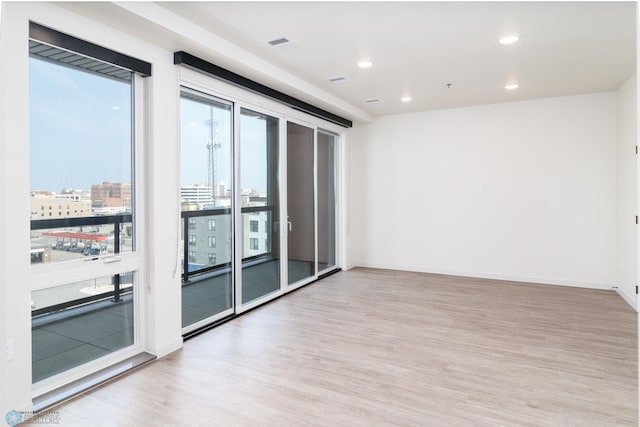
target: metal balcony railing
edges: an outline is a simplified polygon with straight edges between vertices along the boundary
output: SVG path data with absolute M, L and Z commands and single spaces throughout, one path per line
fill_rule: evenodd
M 121 251 L 121 229 L 123 224 L 132 223 L 132 214 L 119 214 L 117 215 L 112 215 L 85 217 L 52 219 L 39 219 L 31 220 L 31 230 L 69 229 L 87 227 L 93 227 L 103 225 L 113 225 L 113 253 L 118 255 Z M 91 303 L 104 300 L 111 298 L 112 302 L 122 302 L 122 296 L 133 292 L 133 288 L 122 289 L 123 280 L 133 280 L 131 273 L 122 275 L 116 274 L 112 276 L 112 283 L 114 287 L 112 291 L 75 299 L 58 304 L 48 306 L 32 310 L 32 318 L 81 306 Z M 82 234 L 76 233 L 78 239 L 82 239 Z M 88 237 L 91 233 L 86 233 Z
M 183 268 L 182 280 L 183 284 L 188 283 L 190 277 L 196 276 L 211 272 L 227 269 L 231 267 L 231 262 L 226 262 L 195 269 L 191 267 L 189 260 L 190 244 L 190 237 L 193 233 L 194 227 L 191 219 L 205 217 L 212 217 L 224 215 L 231 215 L 231 208 L 215 208 L 213 209 L 207 209 L 188 211 L 181 211 L 181 217 L 183 220 Z M 249 213 L 273 212 L 273 206 L 251 206 L 241 208 L 241 214 Z M 243 257 L 243 262 L 249 261 L 261 258 L 267 258 L 273 255 L 269 250 L 267 253 L 248 257 Z M 268 220 L 268 230 L 272 229 L 272 222 Z
M 64 229 L 74 231 L 79 228 L 109 225 L 113 225 L 113 254 L 121 253 L 121 233 L 123 224 L 132 223 L 133 219 L 132 214 L 117 214 L 113 215 L 72 218 L 50 219 L 37 219 L 31 220 L 31 231 L 41 230 Z M 191 277 L 222 270 L 231 268 L 231 262 L 225 262 L 194 269 L 189 266 L 189 256 L 190 234 L 193 234 L 193 223 L 189 218 L 213 217 L 231 214 L 231 208 L 217 208 L 211 209 L 188 211 L 181 211 L 181 217 L 183 221 L 183 267 L 182 284 L 188 284 Z M 122 288 L 123 280 L 133 280 L 128 277 L 124 278 L 122 274 L 112 276 L 113 291 L 98 294 L 75 299 L 58 304 L 32 309 L 32 318 L 85 305 L 98 301 L 110 299 L 114 302 L 120 302 L 123 295 L 132 293 L 132 288 Z M 274 209 L 272 206 L 253 206 L 241 208 L 241 213 L 263 212 L 272 213 Z M 243 257 L 243 262 L 269 258 L 273 256 L 272 249 L 268 248 L 267 252 L 258 255 Z M 269 218 L 267 230 L 273 230 L 273 221 Z M 83 239 L 80 235 L 77 239 Z

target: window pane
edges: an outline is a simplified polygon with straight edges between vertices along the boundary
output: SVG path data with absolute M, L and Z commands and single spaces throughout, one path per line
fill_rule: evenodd
M 45 289 L 32 292 L 32 366 L 34 383 L 76 367 L 120 349 L 134 344 L 134 321 L 133 300 L 134 274 L 130 272 L 112 276 L 102 277 Z
M 289 230 L 288 235 L 288 281 L 290 285 L 313 276 L 316 272 L 315 255 L 315 229 L 314 218 L 315 214 L 314 195 L 314 129 L 288 122 L 287 127 L 287 213 Z
M 183 279 L 182 292 L 182 326 L 186 327 L 215 315 L 231 307 L 232 299 L 232 228 L 231 205 L 232 163 L 232 112 L 231 105 L 183 90 L 180 102 L 180 121 L 181 207 L 183 221 L 188 221 L 186 230 L 182 227 L 182 243 L 187 245 L 188 260 L 182 260 Z
M 242 214 L 241 237 L 241 247 L 243 260 L 242 273 L 242 303 L 246 303 L 280 289 L 280 273 L 279 262 L 280 258 L 278 217 L 279 219 L 278 162 L 278 119 L 242 108 L 240 120 L 240 181 Z M 274 242 L 260 249 L 259 241 Z M 265 223 L 264 229 L 260 231 L 259 222 Z
M 317 159 L 318 217 L 318 272 L 335 266 L 336 262 L 336 210 L 335 187 L 335 144 L 336 136 L 318 131 L 317 143 L 318 149 Z
M 112 78 L 52 62 L 30 57 L 30 166 L 31 260 L 32 264 L 57 262 L 83 258 L 87 256 L 128 252 L 133 250 L 134 229 L 132 219 L 133 208 L 132 125 L 132 92 L 131 73 L 124 72 L 125 78 Z

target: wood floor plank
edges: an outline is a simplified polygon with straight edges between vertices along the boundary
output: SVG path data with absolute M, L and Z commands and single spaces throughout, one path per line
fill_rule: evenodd
M 56 409 L 64 426 L 318 426 L 637 426 L 637 315 L 615 292 L 417 273 L 360 268 L 335 274 L 186 342 L 184 349 L 127 376 L 81 396 Z

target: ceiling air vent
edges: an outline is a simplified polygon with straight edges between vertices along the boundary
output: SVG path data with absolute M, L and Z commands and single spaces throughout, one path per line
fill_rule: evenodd
M 365 99 L 364 103 L 373 103 L 380 102 L 380 99 L 375 98 L 371 98 L 369 99 Z
M 285 37 L 278 37 L 271 40 L 267 41 L 268 44 L 275 47 L 277 46 L 281 46 L 286 45 L 291 43 L 291 41 Z
M 346 77 L 344 76 L 334 76 L 336 77 L 332 77 L 328 78 L 328 81 L 334 83 L 346 81 Z

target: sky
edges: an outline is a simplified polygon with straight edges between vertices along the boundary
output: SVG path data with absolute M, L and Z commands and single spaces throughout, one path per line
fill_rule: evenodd
M 30 190 L 59 191 L 63 188 L 90 189 L 91 185 L 105 181 L 118 182 L 131 182 L 131 85 L 127 82 L 105 78 L 70 68 L 56 65 L 30 57 Z
M 132 149 L 131 124 L 131 86 L 128 82 L 111 79 L 30 57 L 30 190 L 58 192 L 63 189 L 89 190 L 91 185 L 105 182 L 131 182 L 131 153 Z M 181 186 L 207 182 L 208 160 L 207 143 L 211 136 L 210 118 L 212 113 L 217 133 L 215 137 L 220 146 L 216 151 L 216 181 L 223 180 L 229 189 L 231 184 L 232 124 L 230 107 L 224 104 L 198 102 L 182 97 L 180 104 Z M 250 115 L 241 115 L 241 189 L 249 188 L 266 192 L 266 121 Z
M 217 105 L 214 101 L 199 102 L 189 98 L 182 98 L 180 104 L 181 186 L 193 185 L 200 183 L 207 183 L 208 169 L 208 157 L 207 143 L 211 138 L 211 116 L 214 123 L 214 138 L 220 147 L 216 150 L 215 181 L 223 180 L 229 189 L 232 181 L 231 173 L 232 157 L 232 121 L 231 106 L 221 103 Z M 240 138 L 241 142 L 240 157 L 240 188 L 245 189 L 253 189 L 262 193 L 266 192 L 266 123 L 264 119 L 257 118 L 253 115 L 242 114 L 240 121 Z

